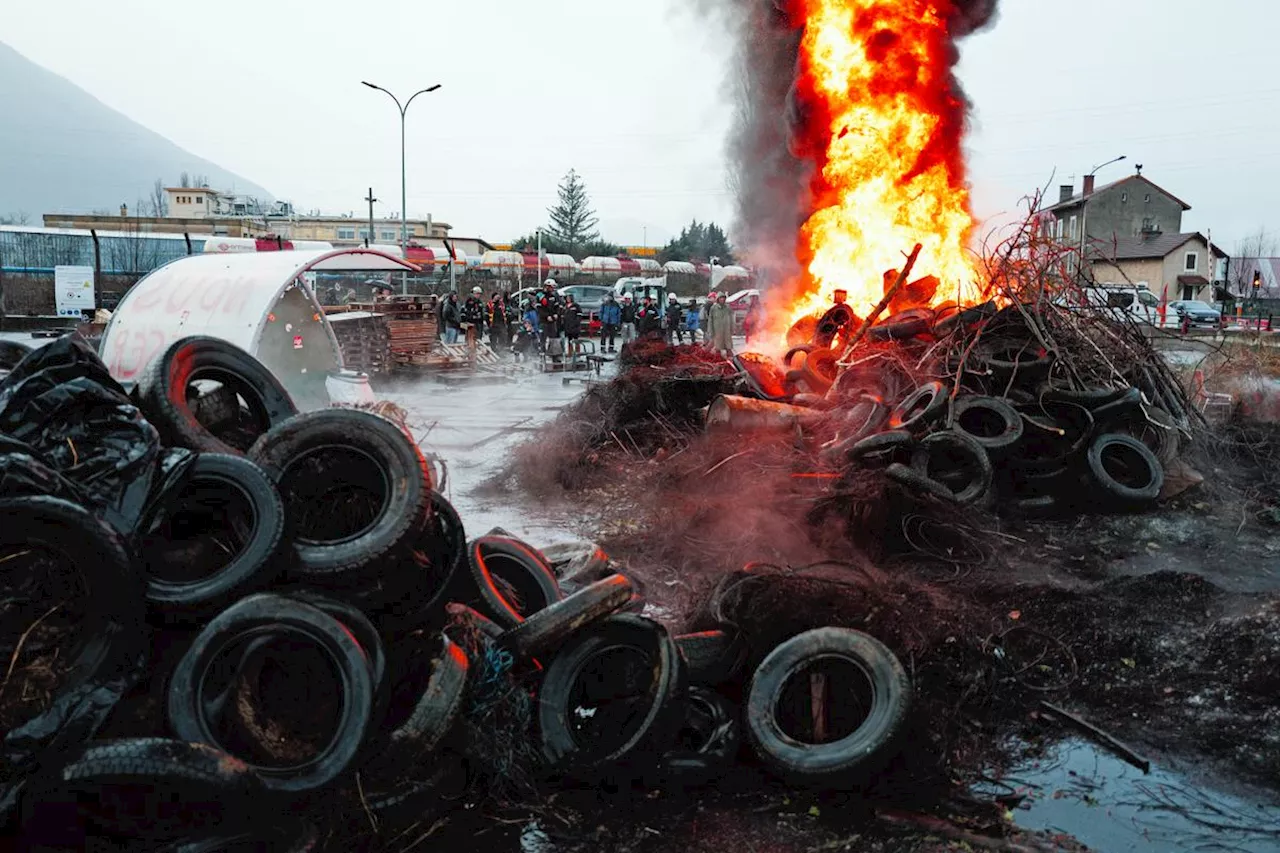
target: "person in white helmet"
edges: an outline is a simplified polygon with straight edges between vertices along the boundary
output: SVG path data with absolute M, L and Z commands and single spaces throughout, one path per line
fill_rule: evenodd
M 675 293 L 669 293 L 667 305 L 665 309 L 664 320 L 665 331 L 668 344 L 676 343 L 683 344 L 685 330 L 682 309 Z
M 470 295 L 462 307 L 460 316 L 462 328 L 466 330 L 467 343 L 470 345 L 479 339 L 483 332 L 485 321 L 485 308 L 482 299 L 482 289 L 477 285 L 472 290 Z

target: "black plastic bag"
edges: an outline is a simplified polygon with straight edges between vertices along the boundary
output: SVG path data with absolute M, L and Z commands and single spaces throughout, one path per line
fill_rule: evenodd
M 83 498 L 76 487 L 38 458 L 35 450 L 24 443 L 0 434 L 0 497 L 50 496 L 79 503 Z
M 132 536 L 149 503 L 183 470 L 192 457 L 187 451 L 162 451 L 159 435 L 110 374 L 95 352 L 79 335 L 66 336 L 28 355 L 0 384 L 0 433 L 29 446 L 31 455 L 75 485 L 82 505 L 93 511 L 126 536 Z

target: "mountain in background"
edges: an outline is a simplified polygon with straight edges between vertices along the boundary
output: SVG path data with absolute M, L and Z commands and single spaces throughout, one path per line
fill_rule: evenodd
M 21 212 L 28 216 L 30 225 L 42 225 L 41 215 L 50 212 L 90 212 L 98 209 L 117 213 L 121 204 L 128 204 L 132 212 L 138 200 L 148 198 L 157 177 L 174 187 L 183 172 L 207 177 L 210 187 L 270 199 L 270 194 L 261 187 L 185 150 L 109 107 L 73 83 L 32 62 L 8 46 L 0 42 L 0 217 Z

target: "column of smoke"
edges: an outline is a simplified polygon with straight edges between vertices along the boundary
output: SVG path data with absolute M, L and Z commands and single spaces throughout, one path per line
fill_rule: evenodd
M 807 151 L 815 137 L 796 95 L 796 69 L 803 24 L 803 0 L 694 0 L 711 23 L 730 32 L 736 43 L 735 92 L 738 116 L 729 145 L 737 194 L 736 242 L 750 263 L 767 271 L 766 285 L 784 294 L 805 284 L 797 255 L 799 232 L 814 209 L 815 156 Z M 752 559 L 796 565 L 826 558 L 865 563 L 856 543 L 829 538 L 837 531 L 814 531 L 799 506 L 812 506 L 813 497 L 798 496 L 792 473 L 797 462 L 787 442 L 713 435 L 670 461 L 673 495 L 656 488 L 649 518 L 660 520 L 651 544 L 652 556 L 680 568 L 679 576 L 690 588 L 684 595 L 705 591 L 705 579 Z M 996 0 L 971 0 L 953 3 L 952 31 L 958 39 L 991 21 Z M 884 483 L 879 477 L 845 487 L 856 492 L 867 491 L 870 504 Z M 849 531 L 852 540 L 872 535 L 872 531 Z M 690 512 L 685 504 L 696 495 L 697 512 Z M 675 474 L 695 470 L 693 480 Z
M 726 24 L 735 45 L 732 77 L 737 117 L 728 145 L 732 184 L 736 192 L 735 239 L 746 261 L 764 272 L 764 283 L 772 288 L 771 303 L 787 304 L 806 287 L 805 273 L 797 259 L 799 229 L 814 211 L 815 172 L 824 154 L 826 129 L 817 125 L 825 119 L 807 110 L 797 89 L 798 58 L 804 25 L 805 0 L 695 0 L 695 5 L 718 25 Z M 983 28 L 995 21 L 998 0 L 934 0 L 949 22 L 953 43 Z M 946 119 L 958 126 L 966 121 L 970 106 L 957 79 L 951 79 L 960 112 Z M 952 67 L 959 61 L 958 48 L 951 53 Z

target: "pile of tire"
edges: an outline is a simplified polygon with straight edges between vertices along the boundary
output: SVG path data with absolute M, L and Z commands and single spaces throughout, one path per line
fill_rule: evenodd
M 1183 402 L 1170 396 L 1163 382 L 1143 365 L 1132 366 L 1131 376 L 1104 382 L 1082 381 L 1068 360 L 1045 347 L 1015 306 L 999 310 L 989 305 L 968 309 L 913 309 L 872 327 L 868 352 L 847 368 L 837 365 L 837 353 L 815 345 L 798 345 L 785 356 L 791 398 L 828 410 L 831 433 L 820 449 L 821 459 L 831 468 L 853 477 L 863 470 L 877 470 L 910 495 L 954 505 L 975 505 L 1003 512 L 1043 516 L 1091 510 L 1130 511 L 1148 507 L 1161 496 L 1166 467 L 1176 462 L 1188 422 Z
M 618 783 L 678 778 L 689 784 L 720 778 L 740 755 L 744 742 L 776 773 L 815 785 L 837 784 L 874 771 L 889 756 L 906 719 L 911 689 L 900 662 L 879 641 L 854 631 L 827 628 L 794 637 L 773 649 L 755 650 L 727 624 L 679 637 L 642 614 L 643 598 L 633 582 L 602 557 L 599 572 L 562 586 L 546 554 L 499 530 L 471 539 L 416 442 L 403 426 L 372 412 L 341 407 L 299 414 L 268 371 L 225 345 L 200 339 L 176 343 L 133 395 L 167 442 L 195 453 L 129 538 L 66 498 L 32 493 L 3 502 L 0 569 L 14 585 L 24 563 L 6 558 L 39 549 L 76 568 L 85 581 L 91 619 L 70 656 L 77 662 L 58 689 L 55 707 L 97 703 L 95 723 L 62 727 L 37 761 L 3 768 L 15 801 L 5 818 L 26 849 L 86 849 L 90 842 L 124 850 L 310 850 L 332 834 L 325 821 L 355 802 L 374 826 L 410 825 L 447 801 L 442 790 L 480 769 L 497 772 L 466 731 L 491 726 L 495 678 L 531 712 L 501 735 L 529 745 L 538 779 Z M 190 378 L 203 375 L 232 390 L 216 405 L 234 409 L 236 444 L 212 433 Z M 146 676 L 126 692 L 102 689 L 135 654 L 147 655 Z

